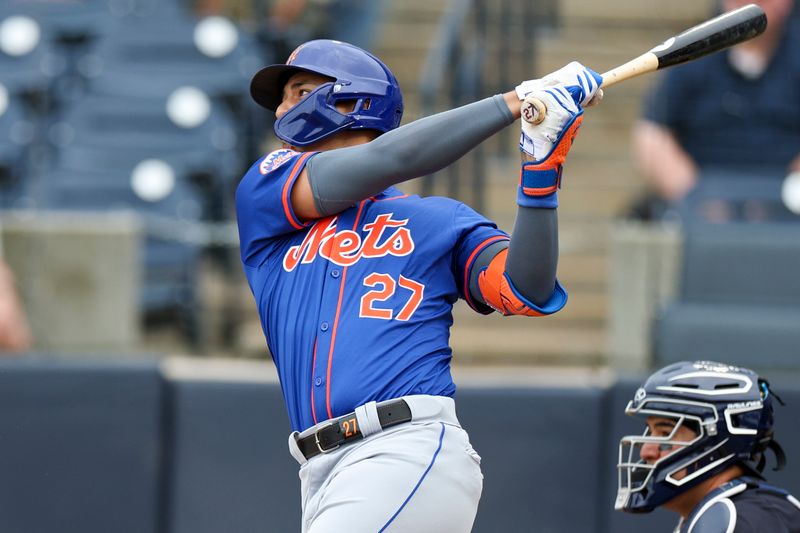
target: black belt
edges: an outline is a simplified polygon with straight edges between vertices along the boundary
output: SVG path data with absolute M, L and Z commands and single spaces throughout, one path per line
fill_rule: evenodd
M 343 444 L 364 438 L 358 425 L 355 413 L 352 413 L 329 421 L 317 429 L 313 434 L 297 439 L 297 446 L 307 460 L 319 454 L 331 452 Z M 377 405 L 377 412 L 380 426 L 384 429 L 412 420 L 411 411 L 405 400 L 400 399 Z

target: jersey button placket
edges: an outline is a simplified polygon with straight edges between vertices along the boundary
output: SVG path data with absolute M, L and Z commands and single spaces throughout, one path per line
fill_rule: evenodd
M 326 262 L 328 276 L 323 284 L 323 292 L 320 304 L 321 311 L 318 320 L 317 356 L 315 368 L 313 370 L 313 387 L 316 391 L 313 395 L 317 420 L 321 421 L 327 419 L 327 392 L 324 386 L 329 385 L 327 381 L 327 375 L 332 338 L 333 328 L 337 308 L 343 269 L 334 263 Z

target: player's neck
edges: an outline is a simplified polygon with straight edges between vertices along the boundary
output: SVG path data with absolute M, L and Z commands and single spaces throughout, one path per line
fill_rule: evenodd
M 744 470 L 738 466 L 734 466 L 704 481 L 696 486 L 677 496 L 665 504 L 664 507 L 669 510 L 678 513 L 685 520 L 697 506 L 710 492 L 731 480 L 744 475 Z

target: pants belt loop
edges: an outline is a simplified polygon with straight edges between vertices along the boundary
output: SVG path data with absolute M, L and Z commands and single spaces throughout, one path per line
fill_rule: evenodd
M 293 431 L 289 436 L 288 441 L 288 445 L 289 451 L 293 458 L 301 465 L 305 464 L 308 460 L 306 458 L 301 452 L 299 447 L 297 443 L 297 438 L 299 434 L 297 431 Z
M 371 401 L 355 409 L 355 413 L 361 434 L 365 438 L 373 434 L 381 432 L 382 430 L 377 410 L 377 405 L 375 401 Z

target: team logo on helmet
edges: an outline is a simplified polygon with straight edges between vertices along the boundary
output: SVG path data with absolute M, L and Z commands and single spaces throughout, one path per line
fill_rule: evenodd
M 295 59 L 300 50 L 305 47 L 306 43 L 302 43 L 304 44 L 299 45 L 290 55 L 286 62 L 287 65 L 291 65 Z

